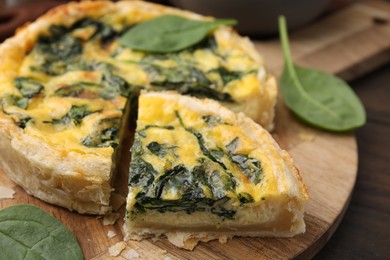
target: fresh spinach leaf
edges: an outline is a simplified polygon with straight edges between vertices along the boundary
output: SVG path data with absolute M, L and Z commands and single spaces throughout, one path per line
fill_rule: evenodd
M 279 28 L 285 62 L 285 66 L 280 81 L 281 89 L 286 105 L 296 114 L 305 121 L 313 126 L 332 131 L 347 131 L 364 125 L 366 118 L 364 107 L 359 99 L 350 87 L 342 80 L 334 76 L 318 70 L 307 68 L 302 68 L 293 64 L 289 46 L 285 19 L 282 15 L 279 19 Z
M 71 260 L 76 259 L 84 259 L 82 251 L 74 235 L 60 222 L 55 218 L 44 211 L 34 206 L 33 205 L 19 205 L 11 206 L 0 211 L 0 237 L 1 259 L 67 259 Z
M 14 79 L 14 84 L 19 90 L 23 96 L 29 99 L 38 94 L 44 89 L 43 85 L 37 81 L 33 79 L 24 77 L 18 77 Z
M 125 46 L 133 49 L 142 51 L 160 53 L 176 52 L 192 46 L 202 41 L 207 35 L 211 31 L 222 25 L 232 25 L 236 24 L 236 20 L 222 19 L 218 19 L 210 21 L 205 21 L 191 20 L 183 17 L 171 15 L 164 15 L 151 20 L 140 23 L 131 28 L 121 36 L 120 43 Z

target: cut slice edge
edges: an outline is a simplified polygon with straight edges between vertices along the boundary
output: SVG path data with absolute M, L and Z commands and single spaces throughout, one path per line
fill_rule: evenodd
M 298 170 L 289 154 L 280 148 L 276 142 L 268 132 L 242 113 L 236 114 L 213 100 L 201 100 L 191 97 L 183 96 L 173 92 L 142 92 L 139 101 L 139 106 L 136 136 L 145 125 L 145 117 L 144 113 L 149 113 L 154 109 L 159 110 L 160 115 L 175 113 L 169 104 L 175 104 L 193 112 L 201 117 L 205 115 L 212 115 L 217 116 L 239 128 L 256 147 L 262 149 L 268 165 L 264 167 L 265 175 L 271 175 L 275 185 L 265 185 L 267 190 L 261 199 L 255 199 L 250 203 L 237 203 L 237 199 L 231 198 L 226 205 L 229 210 L 235 211 L 234 219 L 222 218 L 215 214 L 210 213 L 213 206 L 199 211 L 182 210 L 178 211 L 147 209 L 140 213 L 135 214 L 131 213 L 139 203 L 137 196 L 140 191 L 137 187 L 132 187 L 130 182 L 124 230 L 126 234 L 125 240 L 140 240 L 147 238 L 167 237 L 170 242 L 178 247 L 191 250 L 201 241 L 206 242 L 217 238 L 221 243 L 234 236 L 257 237 L 290 237 L 305 232 L 304 213 L 304 203 L 309 197 Z M 260 186 L 252 185 L 243 185 L 253 196 L 253 189 L 260 189 Z M 157 125 L 165 120 L 161 119 L 157 121 Z M 165 173 L 158 172 L 158 178 Z M 175 137 L 180 138 L 180 134 L 176 133 Z M 130 169 L 130 181 L 133 173 Z M 191 150 L 191 147 L 186 147 L 186 150 Z M 146 101 L 153 98 L 153 102 Z M 160 102 L 154 102 L 157 98 Z M 185 121 L 186 117 L 180 120 Z

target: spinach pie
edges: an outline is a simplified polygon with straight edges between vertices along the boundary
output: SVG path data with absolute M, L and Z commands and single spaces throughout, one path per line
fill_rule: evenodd
M 222 25 L 213 30 L 199 43 L 179 51 L 166 53 L 159 53 L 140 51 L 124 46 L 119 39 L 136 25 L 164 15 L 173 15 L 196 21 L 212 21 L 212 18 L 172 8 L 140 1 L 123 1 L 114 3 L 109 1 L 84 1 L 80 3 L 71 3 L 55 8 L 32 23 L 18 29 L 16 35 L 0 44 L 0 166 L 6 175 L 30 194 L 48 202 L 82 213 L 103 214 L 110 211 L 110 197 L 117 159 L 117 153 L 128 121 L 132 103 L 129 98 L 140 89 L 159 91 L 172 90 L 201 98 L 211 98 L 219 101 L 236 112 L 243 112 L 268 129 L 272 129 L 277 90 L 274 78 L 265 71 L 263 61 L 247 38 L 240 37 L 232 28 Z

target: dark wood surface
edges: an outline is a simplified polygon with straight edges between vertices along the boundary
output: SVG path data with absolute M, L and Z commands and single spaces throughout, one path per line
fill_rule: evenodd
M 364 77 L 352 82 L 351 84 L 362 100 L 366 108 L 368 117 L 367 124 L 362 128 L 356 131 L 359 155 L 359 168 L 357 181 L 350 205 L 339 227 L 327 244 L 314 259 L 390 259 L 390 253 L 390 63 Z
M 368 118 L 366 125 L 356 132 L 358 147 L 359 161 L 357 182 L 347 211 L 340 225 L 325 247 L 318 254 L 314 259 L 390 259 L 390 253 L 390 63 L 374 72 L 351 83 L 353 87 L 365 105 Z

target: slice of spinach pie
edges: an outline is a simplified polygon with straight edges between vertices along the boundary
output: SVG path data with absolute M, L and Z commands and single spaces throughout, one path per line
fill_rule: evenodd
M 158 237 L 164 235 L 176 246 L 191 249 L 200 241 L 229 238 L 235 236 L 270 236 L 289 237 L 306 231 L 303 216 L 303 204 L 308 195 L 297 169 L 288 153 L 280 148 L 268 132 L 241 113 L 237 115 L 213 100 L 202 100 L 169 92 L 144 92 L 139 99 L 138 119 L 134 143 L 132 147 L 132 159 L 129 172 L 129 191 L 125 222 L 126 238 L 138 240 L 147 237 Z

